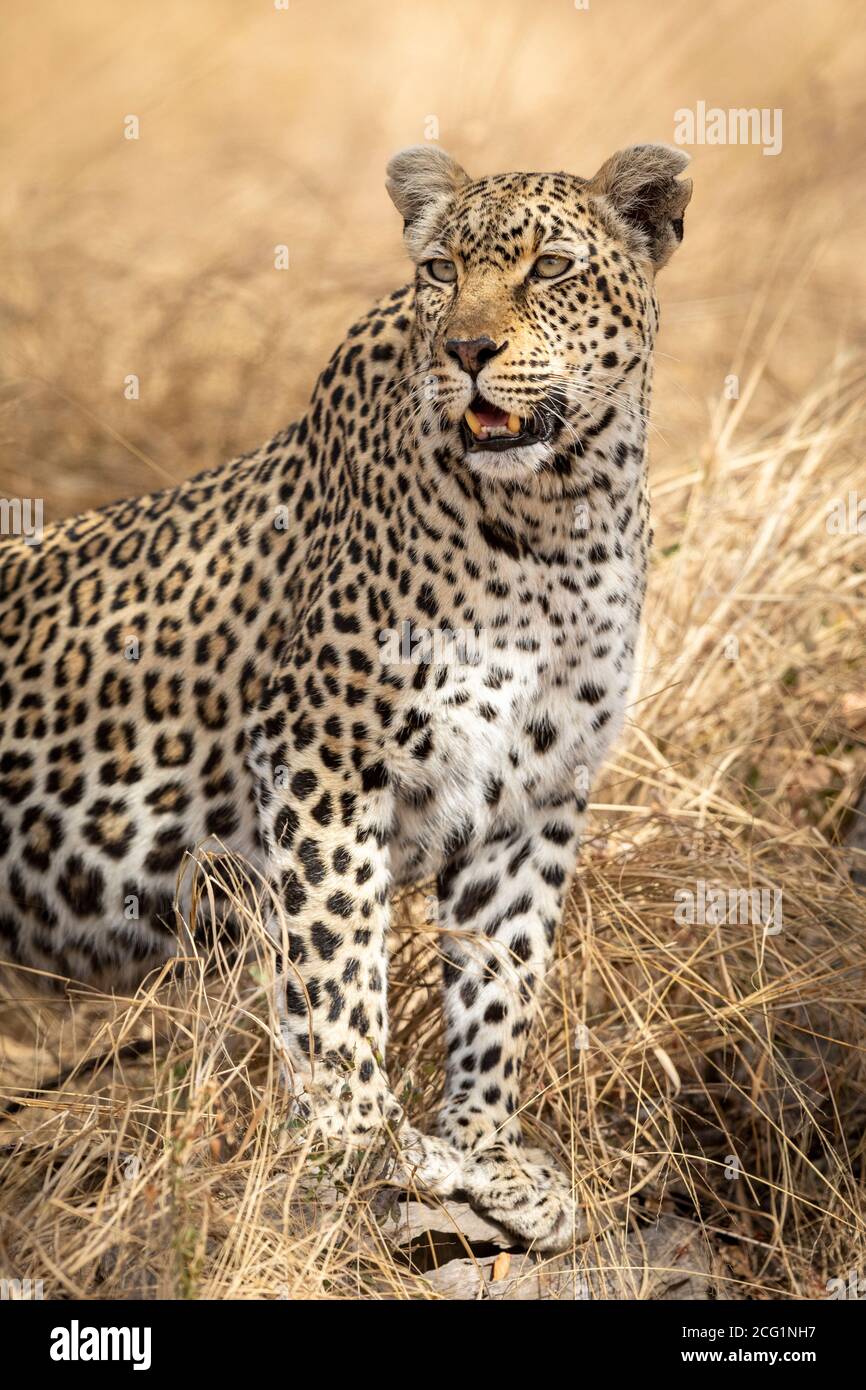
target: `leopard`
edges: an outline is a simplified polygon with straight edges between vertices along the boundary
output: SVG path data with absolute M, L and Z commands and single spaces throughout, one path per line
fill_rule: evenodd
M 583 1227 L 573 1176 L 525 1139 L 519 1083 L 533 1025 L 544 1011 L 558 930 L 574 880 L 591 785 L 623 725 L 634 671 L 651 544 L 647 454 L 653 352 L 660 319 L 654 279 L 681 242 L 691 188 L 685 151 L 656 143 L 619 149 L 589 178 L 563 172 L 472 176 L 437 144 L 400 150 L 388 163 L 386 187 L 400 216 L 412 276 L 351 326 L 318 378 L 305 413 L 260 448 L 172 487 L 48 524 L 41 539 L 6 537 L 0 559 L 0 952 L 7 962 L 40 975 L 129 988 L 176 955 L 186 903 L 180 866 L 203 845 L 250 862 L 274 955 L 279 1041 L 296 1118 L 352 1153 L 390 1142 L 396 1176 L 438 1195 L 461 1194 L 520 1243 L 543 1253 L 572 1247 Z M 438 1116 L 420 1132 L 388 1081 L 388 952 L 395 893 L 435 882 L 433 922 L 442 974 L 445 1078 Z

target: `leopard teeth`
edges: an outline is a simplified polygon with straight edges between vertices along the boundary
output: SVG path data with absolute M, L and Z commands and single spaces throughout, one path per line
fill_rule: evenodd
M 479 436 L 483 433 L 483 428 L 478 418 L 470 408 L 465 411 L 465 418 L 471 429 L 474 435 Z
M 519 416 L 515 413 L 511 413 L 508 418 L 507 427 L 510 433 L 517 434 L 521 432 L 521 421 Z

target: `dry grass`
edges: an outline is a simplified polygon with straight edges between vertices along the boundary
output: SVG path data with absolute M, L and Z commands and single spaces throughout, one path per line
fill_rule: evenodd
M 590 836 L 525 1080 L 526 1127 L 572 1171 L 592 1228 L 577 1267 L 608 1270 L 614 1291 L 628 1289 L 624 1240 L 667 1212 L 701 1223 L 720 1298 L 822 1296 L 828 1278 L 865 1271 L 866 901 L 850 884 L 839 844 L 864 777 L 864 537 L 827 531 L 827 507 L 862 481 L 864 330 L 852 317 L 863 290 L 862 42 L 853 5 L 606 5 L 590 11 L 502 4 L 484 15 L 455 0 L 431 6 L 293 4 L 288 15 L 218 3 L 126 11 L 96 0 L 82 14 L 51 4 L 27 7 L 14 19 L 5 118 L 3 415 L 3 493 L 42 496 L 52 516 L 182 476 L 264 437 L 300 409 L 317 368 L 357 311 L 404 277 L 397 223 L 380 187 L 386 154 L 423 136 L 425 116 L 438 114 L 442 140 L 472 168 L 568 166 L 587 173 L 620 143 L 672 136 L 673 110 L 695 103 L 783 107 L 785 149 L 773 160 L 748 147 L 699 150 L 685 246 L 664 277 L 653 472 L 657 537 L 640 680 L 628 729 L 595 795 Z M 424 1298 L 431 1290 L 383 1233 L 384 1178 L 372 1161 L 343 1182 L 324 1156 L 296 1154 L 277 1083 L 267 991 L 268 947 L 249 923 L 258 964 L 157 979 L 132 1000 L 23 1003 L 31 984 L 15 980 L 1 1016 L 5 1095 L 130 1038 L 155 1038 L 153 1055 L 68 1082 L 3 1127 L 1 1273 L 42 1279 L 52 1296 Z M 442 1083 L 435 933 L 415 894 L 398 905 L 392 984 L 392 1077 L 417 1121 L 429 1116 Z M 677 923 L 674 894 L 698 883 L 782 891 L 784 929 Z M 289 243 L 293 271 L 274 280 L 272 246 Z M 130 111 L 142 117 L 142 140 L 122 142 L 119 123 Z M 123 400 L 123 377 L 140 374 L 141 400 Z M 739 375 L 739 399 L 724 398 L 727 374 Z

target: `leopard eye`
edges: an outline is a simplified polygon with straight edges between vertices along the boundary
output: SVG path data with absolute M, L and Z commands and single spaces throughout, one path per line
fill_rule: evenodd
M 573 263 L 571 258 L 565 255 L 552 253 L 540 256 L 533 267 L 533 275 L 538 278 L 551 279 L 561 275 L 571 267 Z
M 440 283 L 453 283 L 457 278 L 457 267 L 453 261 L 443 258 L 435 258 L 425 263 L 425 267 L 432 279 Z

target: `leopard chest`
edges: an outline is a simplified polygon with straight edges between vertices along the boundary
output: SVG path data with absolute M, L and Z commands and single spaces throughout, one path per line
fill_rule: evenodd
M 524 602 L 509 609 L 488 605 L 477 632 L 456 633 L 444 650 L 421 650 L 419 657 L 432 656 L 423 683 L 409 667 L 401 711 L 387 752 L 395 799 L 391 854 L 395 880 L 404 883 L 437 872 L 454 843 L 480 842 L 496 827 L 522 824 L 531 808 L 591 780 L 621 719 L 635 635 L 636 619 L 617 598 L 622 577 L 611 574 L 593 590 L 560 589 L 553 602 L 547 585 L 532 595 L 524 585 Z

